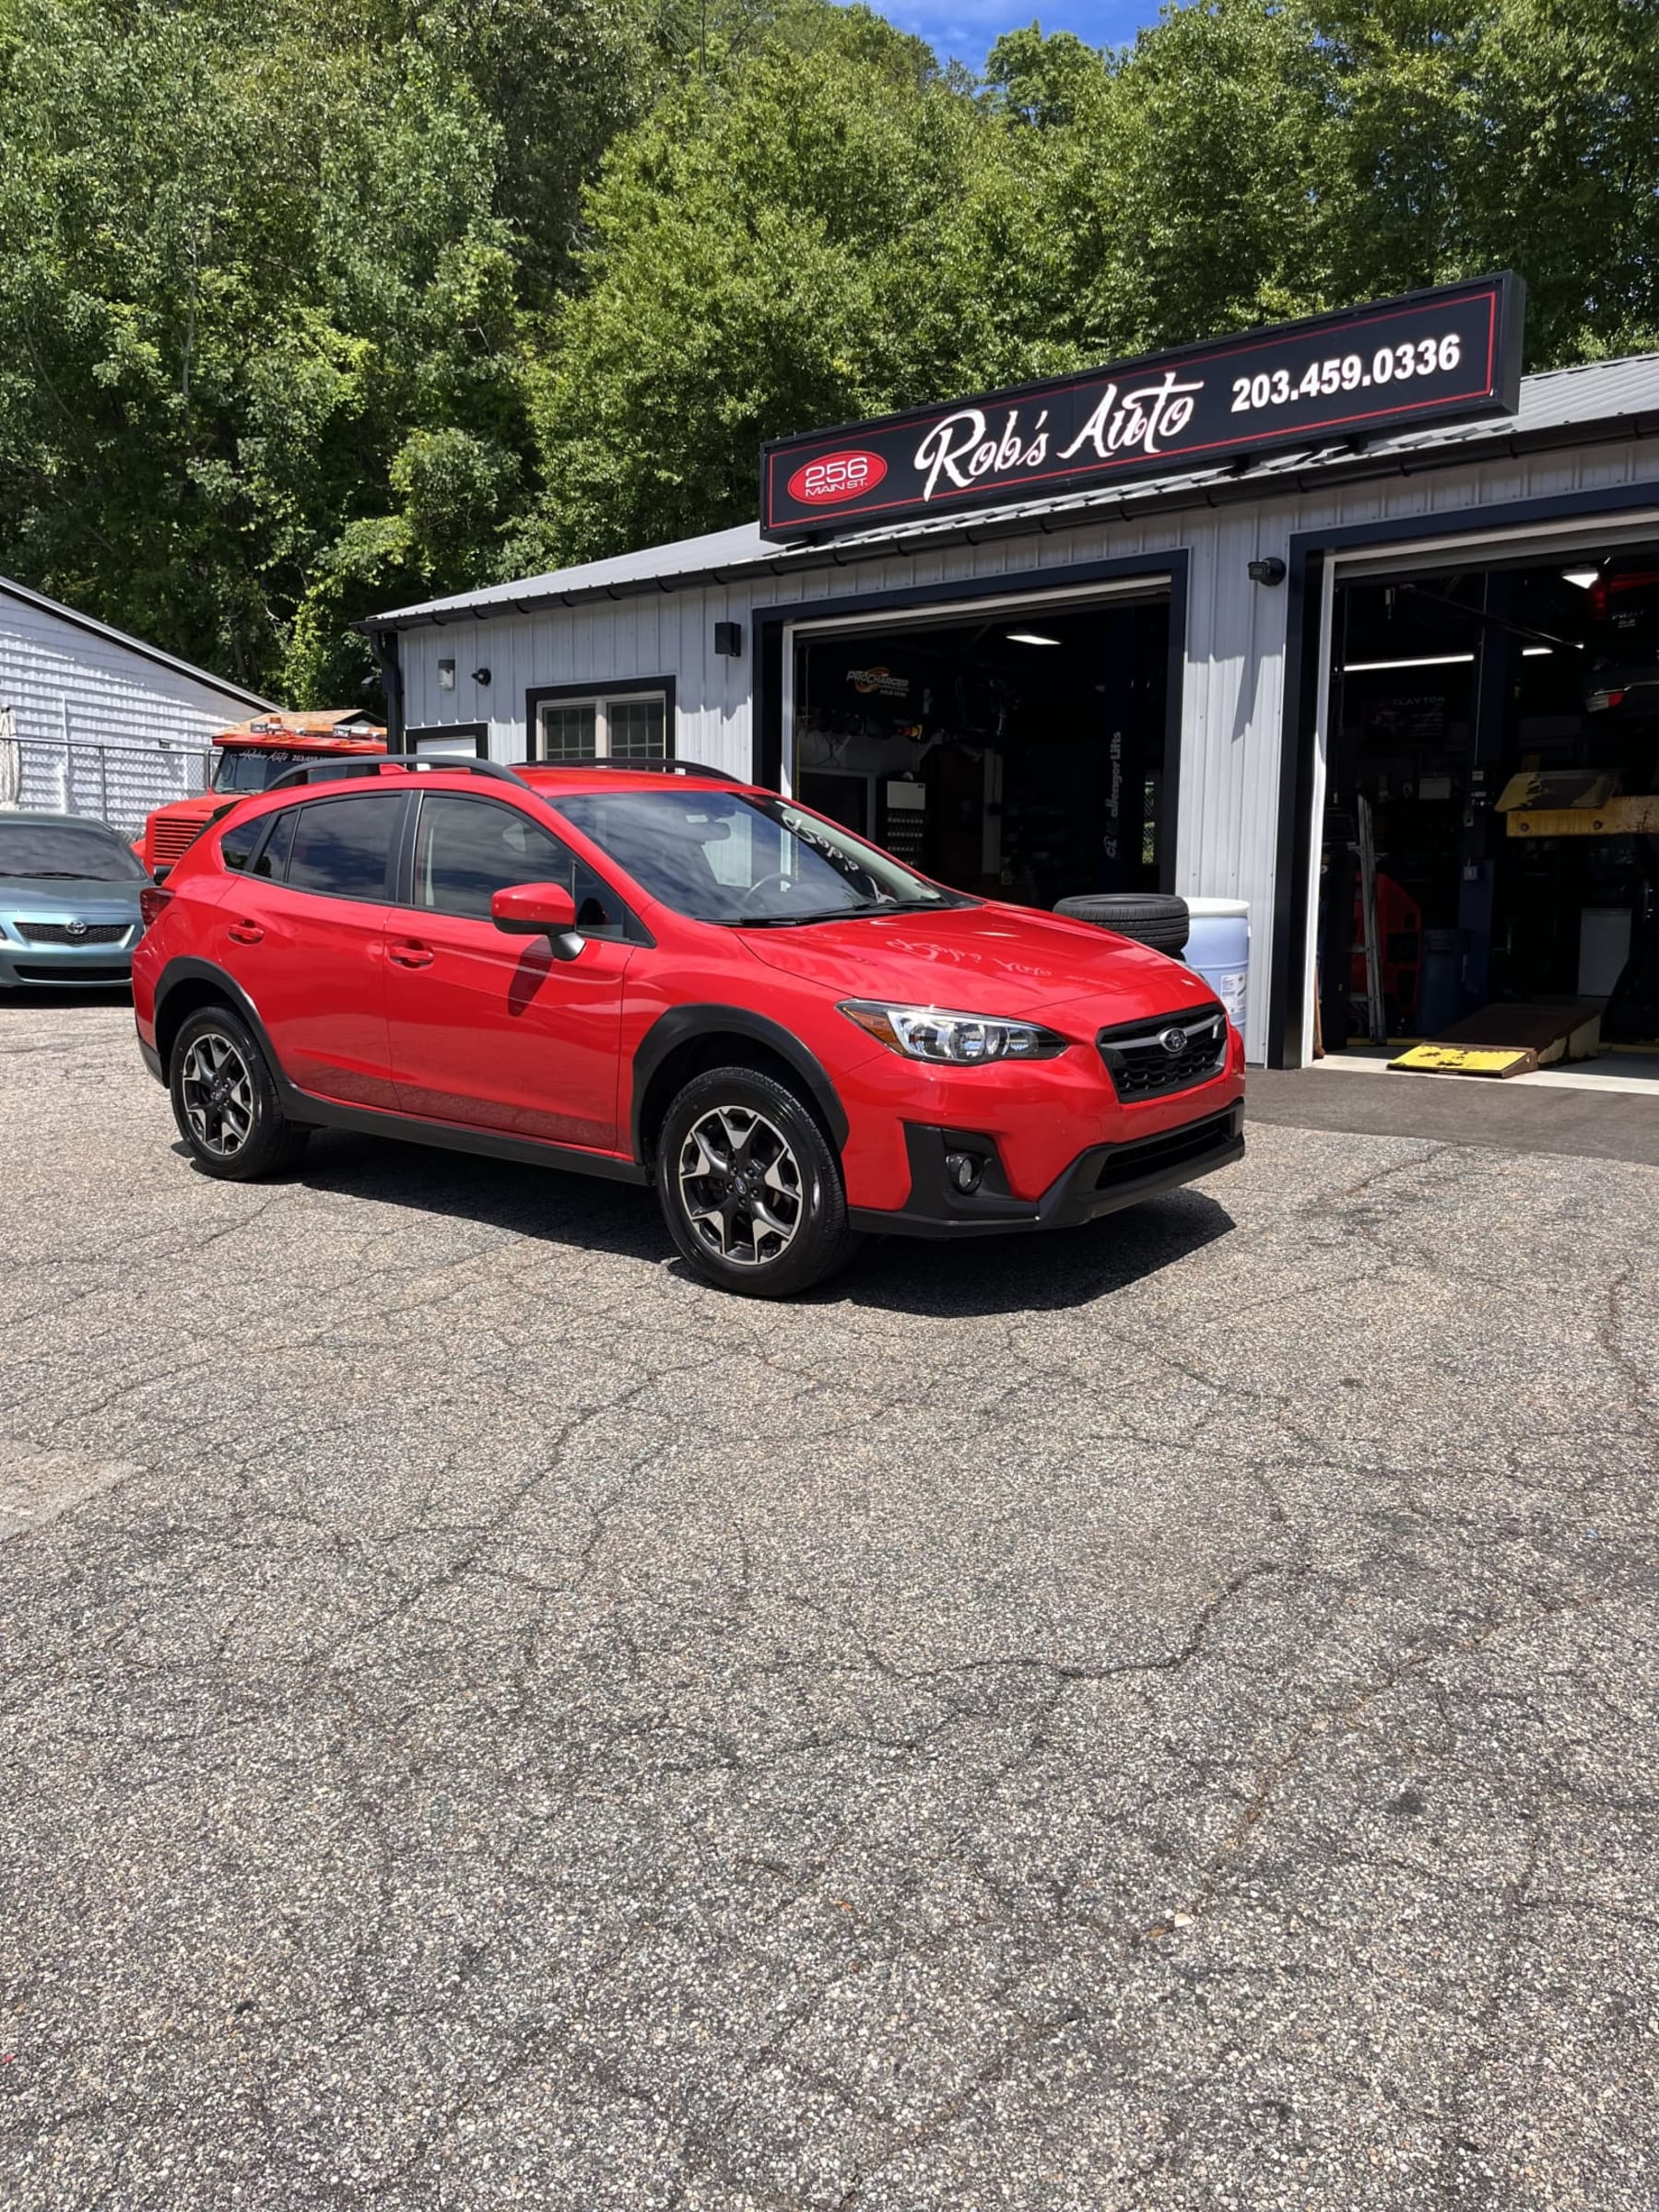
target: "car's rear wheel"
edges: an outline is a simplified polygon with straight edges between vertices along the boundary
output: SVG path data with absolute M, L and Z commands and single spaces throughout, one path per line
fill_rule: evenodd
M 310 1132 L 284 1116 L 265 1053 L 246 1022 L 229 1007 L 217 1005 L 201 1008 L 185 1018 L 172 1044 L 169 1085 L 177 1125 L 196 1163 L 208 1174 L 228 1180 L 253 1180 L 277 1173 L 294 1165 L 304 1149 Z
M 754 1297 L 789 1297 L 830 1277 L 851 1259 L 860 1240 L 850 1228 L 839 1161 L 822 1128 L 805 1103 L 781 1083 L 757 1070 L 731 1065 L 692 1077 L 670 1103 L 655 1151 L 658 1194 L 670 1232 L 681 1253 L 700 1276 L 722 1288 Z

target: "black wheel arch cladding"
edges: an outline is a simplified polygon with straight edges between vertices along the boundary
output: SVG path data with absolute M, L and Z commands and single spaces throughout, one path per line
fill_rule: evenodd
M 281 1071 L 256 1008 L 240 985 L 228 973 L 206 961 L 187 956 L 170 961 L 157 985 L 154 1010 L 157 1048 L 166 1071 L 178 1032 L 193 1012 L 217 1002 L 226 1005 L 247 1024 L 265 1056 L 275 1081 L 281 1087 Z
M 805 1086 L 838 1153 L 843 1148 L 850 1130 L 845 1111 L 826 1071 L 809 1049 L 782 1025 L 744 1007 L 701 1003 L 672 1008 L 658 1018 L 635 1052 L 629 1135 L 635 1159 L 648 1159 L 652 1141 L 678 1082 L 661 1087 L 656 1078 L 685 1048 L 732 1041 L 734 1061 L 741 1065 L 743 1045 L 759 1046 L 787 1067 Z

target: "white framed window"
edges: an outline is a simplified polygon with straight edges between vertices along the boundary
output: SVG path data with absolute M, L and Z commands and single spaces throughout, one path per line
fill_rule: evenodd
M 655 760 L 670 758 L 670 687 L 666 682 L 582 693 L 560 688 L 530 693 L 528 721 L 535 759 L 550 762 L 593 760 Z

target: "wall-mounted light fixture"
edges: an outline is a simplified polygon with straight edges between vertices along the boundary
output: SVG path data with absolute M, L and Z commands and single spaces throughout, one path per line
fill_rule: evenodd
M 1276 586 L 1283 582 L 1287 574 L 1287 563 L 1279 557 L 1266 557 L 1250 560 L 1247 566 L 1247 572 L 1252 581 L 1259 584 Z
M 438 688 L 441 691 L 453 691 L 455 688 L 455 660 L 452 659 L 439 659 L 437 665 L 437 677 Z
M 736 621 L 717 621 L 714 625 L 714 649 L 717 655 L 727 657 L 742 657 L 742 626 Z
M 471 672 L 471 680 L 477 685 L 488 687 L 491 680 L 491 671 L 488 665 L 477 668 Z

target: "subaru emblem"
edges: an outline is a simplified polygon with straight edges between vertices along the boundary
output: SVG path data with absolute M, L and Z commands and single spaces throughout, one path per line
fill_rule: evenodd
M 1160 1033 L 1159 1041 L 1166 1053 L 1172 1056 L 1182 1053 L 1187 1047 L 1188 1040 L 1185 1032 L 1182 1030 L 1171 1027 Z

